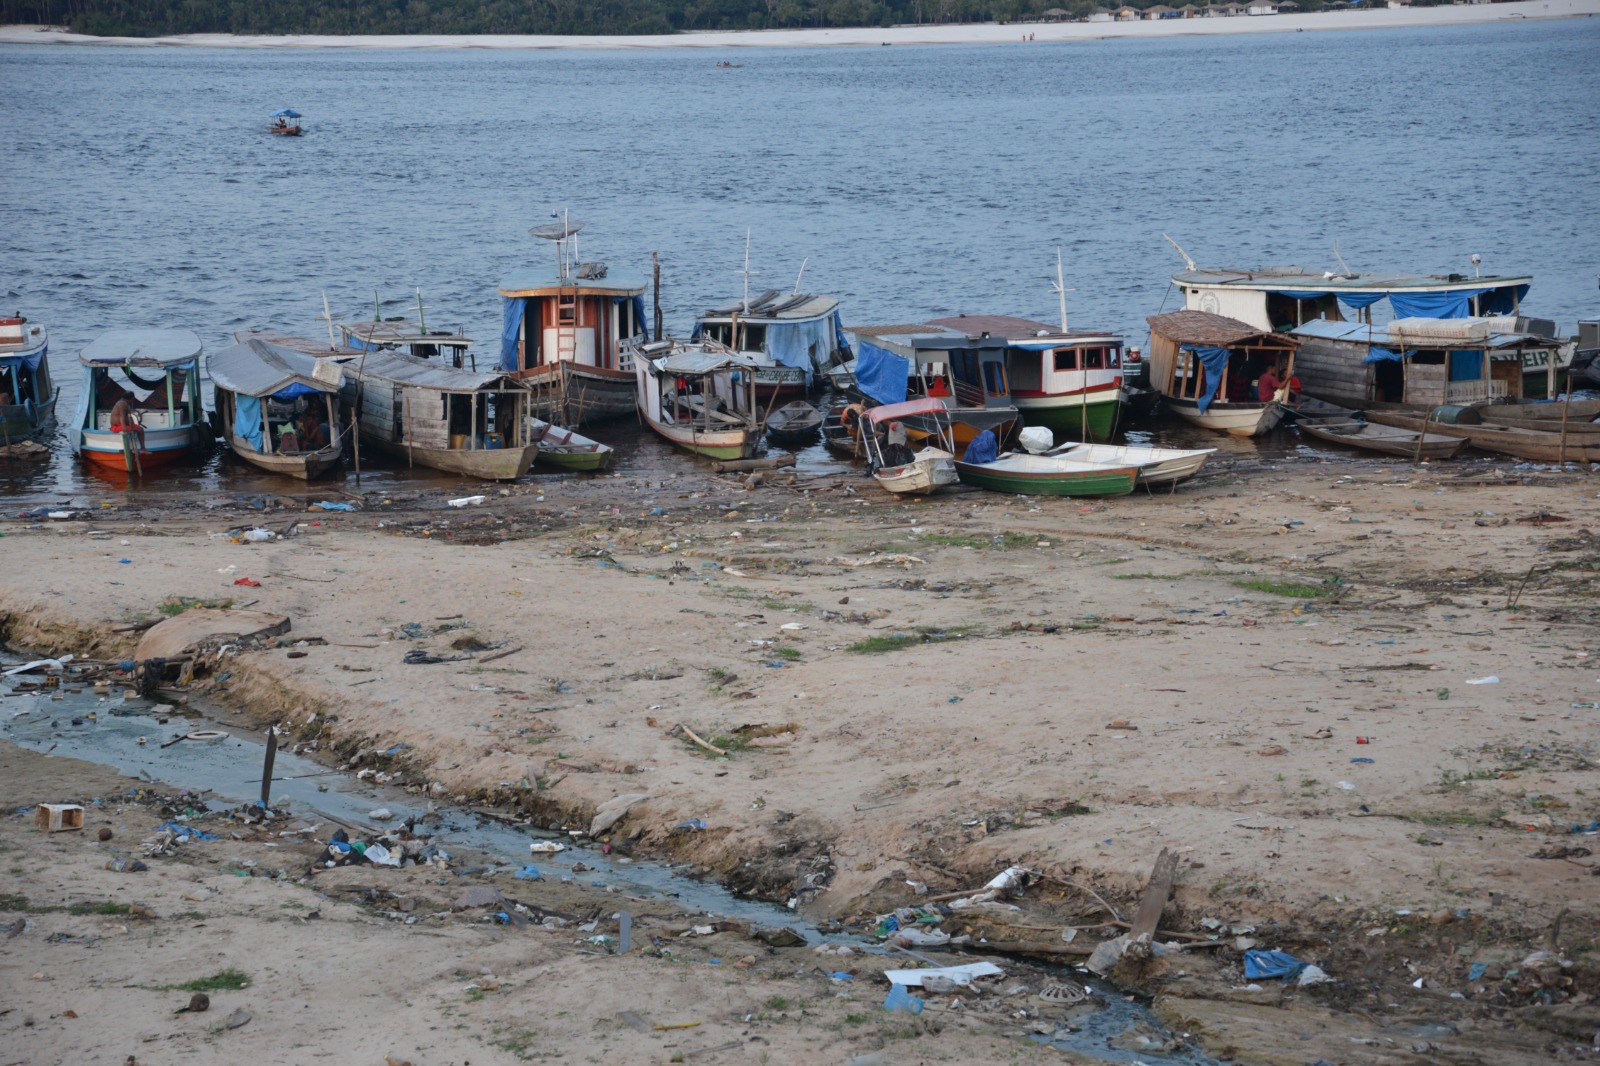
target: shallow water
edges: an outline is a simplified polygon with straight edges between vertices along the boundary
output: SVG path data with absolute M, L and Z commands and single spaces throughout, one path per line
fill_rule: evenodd
M 393 824 L 431 813 L 434 841 L 446 849 L 471 848 L 521 868 L 531 862 L 546 879 L 578 880 L 633 896 L 670 897 L 687 910 L 768 927 L 789 926 L 812 943 L 847 942 L 864 951 L 884 952 L 881 946 L 849 934 L 821 934 L 812 922 L 780 905 L 742 898 L 678 869 L 646 860 L 620 861 L 578 841 L 562 853 L 530 855 L 528 845 L 533 839 L 561 839 L 550 832 L 528 831 L 445 804 L 430 803 L 400 789 L 368 783 L 282 749 L 275 756 L 272 798 L 275 806 L 287 801 L 296 816 L 314 823 L 320 813 L 357 825 L 372 823 L 367 813 L 381 806 L 393 812 Z M 205 792 L 211 809 L 226 809 L 258 800 L 266 742 L 249 733 L 200 717 L 180 717 L 159 703 L 116 695 L 101 698 L 88 691 L 16 695 L 11 680 L 0 680 L 0 737 L 31 750 L 105 765 L 127 776 Z M 1135 1025 L 1165 1035 L 1147 1006 L 1080 972 L 1074 978 L 1089 981 L 1105 1005 L 1074 1018 L 1081 1031 L 1035 1036 L 1035 1040 L 1119 1064 L 1153 1059 L 1182 1066 L 1215 1066 L 1212 1059 L 1185 1045 L 1170 1056 L 1129 1052 L 1105 1044 Z M 229 734 L 219 742 L 184 741 L 163 749 L 160 744 L 178 734 L 215 729 Z M 579 860 L 592 869 L 578 874 L 571 867 Z
M 721 54 L 699 49 L 562 52 L 237 50 L 55 46 L 0 46 L 0 111 L 9 139 L 0 167 L 2 298 L 49 328 L 64 419 L 74 407 L 77 348 L 110 327 L 189 326 L 214 350 L 249 326 L 323 337 L 322 294 L 338 316 L 370 316 L 376 289 L 386 315 L 408 313 L 422 288 L 431 326 L 463 326 L 489 360 L 498 346 L 498 277 L 549 252 L 525 232 L 559 210 L 589 221 L 580 252 L 619 271 L 644 273 L 659 250 L 668 329 L 686 330 L 695 311 L 739 293 L 746 230 L 752 233 L 753 288 L 789 288 L 805 261 L 805 288 L 840 296 L 846 323 L 909 321 L 963 311 L 1055 318 L 1055 249 L 1064 251 L 1072 324 L 1113 328 L 1143 344 L 1145 315 L 1175 307 L 1167 279 L 1180 262 L 1160 235 L 1168 232 L 1204 264 L 1334 266 L 1333 239 L 1352 268 L 1466 272 L 1476 251 L 1489 271 L 1534 273 L 1528 309 L 1570 328 L 1597 310 L 1594 251 L 1600 196 L 1587 151 L 1600 117 L 1600 19 L 1385 30 L 990 46 L 740 49 L 738 70 L 714 69 Z M 52 463 L 0 474 L 0 494 L 43 500 L 97 488 L 60 447 Z M 262 477 L 222 458 L 173 473 L 186 489 L 229 493 Z M 604 433 L 629 462 L 668 463 L 661 446 L 624 422 Z M 306 113 L 304 138 L 268 136 L 266 114 L 283 105 Z M 1299 448 L 1293 436 L 1229 448 Z M 397 482 L 437 476 L 386 468 Z

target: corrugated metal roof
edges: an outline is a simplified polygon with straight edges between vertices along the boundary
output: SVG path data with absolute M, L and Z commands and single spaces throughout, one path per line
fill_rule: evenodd
M 471 339 L 450 332 L 432 331 L 424 333 L 420 324 L 416 320 L 402 319 L 393 319 L 376 322 L 349 321 L 336 323 L 339 329 L 349 331 L 355 336 L 368 343 L 377 344 L 432 344 L 468 346 L 473 343 Z
M 1371 327 L 1364 323 L 1341 322 L 1321 320 L 1305 323 L 1289 331 L 1295 338 L 1327 340 L 1356 344 L 1377 344 L 1383 347 L 1476 349 L 1481 348 L 1499 349 L 1522 346 L 1558 346 L 1559 341 L 1531 334 L 1511 333 L 1491 333 L 1477 338 L 1428 333 L 1423 319 L 1409 319 L 1410 329 L 1402 328 L 1398 331 L 1385 327 Z M 1440 323 L 1467 323 L 1484 319 L 1443 319 Z
M 203 343 L 194 331 L 182 329 L 123 329 L 107 331 L 80 351 L 80 362 L 86 365 L 114 366 L 119 365 L 150 366 L 166 366 L 194 361 L 203 349 Z
M 702 319 L 729 317 L 737 311 L 742 321 L 757 324 L 764 321 L 779 322 L 806 321 L 824 317 L 838 308 L 840 302 L 831 296 L 807 294 L 784 294 L 769 292 L 752 301 L 747 313 L 743 308 L 743 299 L 708 309 Z
M 1174 274 L 1171 279 L 1178 284 L 1234 286 L 1249 289 L 1346 292 L 1443 291 L 1454 289 L 1479 289 L 1531 284 L 1531 276 L 1498 276 L 1430 275 L 1395 273 L 1343 274 L 1331 277 L 1331 272 L 1308 270 L 1295 265 L 1247 270 L 1204 268 Z
M 1275 342 L 1287 347 L 1296 347 L 1300 342 L 1294 338 L 1263 330 L 1239 320 L 1201 311 L 1184 310 L 1146 317 L 1152 331 L 1177 343 L 1229 347 L 1258 339 Z
M 1380 334 L 1372 327 L 1365 323 L 1318 319 L 1298 326 L 1288 331 L 1292 336 L 1315 339 L 1346 341 L 1360 343 L 1367 343 L 1375 337 L 1382 343 L 1388 337 L 1386 332 Z
M 689 375 L 702 375 L 723 369 L 756 369 L 755 361 L 726 350 L 711 350 L 697 344 L 679 346 L 665 356 L 654 361 L 656 366 L 662 373 Z
M 517 268 L 500 281 L 498 288 L 501 295 L 508 297 L 524 297 L 550 295 L 559 289 L 576 290 L 579 294 L 625 296 L 642 295 L 648 286 L 643 276 L 608 271 L 607 277 L 598 279 L 559 278 L 554 265 L 541 267 L 529 266 Z
M 1091 338 L 1118 337 L 1115 332 L 1107 330 L 1068 330 L 1064 332 L 1057 327 L 1039 321 L 1007 316 L 983 315 L 963 315 L 932 320 L 931 324 L 975 335 L 984 331 L 1014 341 L 1042 341 L 1048 339 L 1059 339 L 1063 344 L 1079 342 Z
M 322 380 L 317 377 L 318 359 L 301 352 L 258 339 L 253 339 L 207 356 L 207 369 L 215 386 L 239 394 L 258 397 L 270 396 L 291 384 L 298 384 L 323 392 L 337 392 L 341 378 L 338 366 L 333 363 L 331 372 L 324 370 Z
M 384 379 L 407 386 L 445 392 L 468 393 L 488 389 L 515 389 L 524 387 L 518 380 L 496 372 L 483 373 L 457 369 L 436 361 L 422 359 L 394 351 L 376 351 L 342 362 L 346 377 L 364 376 Z

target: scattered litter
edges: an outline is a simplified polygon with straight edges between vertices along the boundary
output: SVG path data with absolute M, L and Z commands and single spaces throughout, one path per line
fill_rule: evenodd
M 261 584 L 259 581 L 249 577 L 241 577 L 233 582 L 233 586 L 256 588 L 260 588 Z
M 447 501 L 448 506 L 455 508 L 480 505 L 486 502 L 487 497 L 483 495 L 472 496 L 454 499 Z
M 1004 975 L 1003 969 L 992 962 L 978 962 L 963 965 L 933 968 L 884 970 L 884 977 L 897 986 L 926 987 L 926 978 L 942 978 L 960 985 L 970 985 L 975 978 Z
M 393 813 L 386 807 L 382 807 L 368 812 L 368 818 L 375 821 L 385 821 L 393 818 Z
M 529 864 L 514 872 L 514 876 L 518 879 L 535 881 L 542 880 L 542 876 L 536 866 Z
M 1497 676 L 1491 675 L 1486 677 L 1466 681 L 1465 683 L 1471 685 L 1497 684 L 1501 681 Z
M 552 854 L 566 850 L 566 845 L 560 842 L 540 840 L 531 842 L 529 846 L 532 854 Z
M 922 999 L 910 995 L 905 985 L 895 983 L 883 1002 L 883 1009 L 892 1012 L 903 1011 L 919 1016 L 923 1011 L 925 1005 Z
M 1250 950 L 1245 953 L 1245 977 L 1251 980 L 1279 977 L 1290 980 L 1298 976 L 1308 965 L 1288 953 L 1274 950 Z
M 324 511 L 329 511 L 352 512 L 357 510 L 353 504 L 346 502 L 321 502 L 313 505 L 314 508 Z
M 239 1007 L 234 1010 L 224 1023 L 225 1027 L 230 1030 L 241 1028 L 252 1020 L 253 1016 L 249 1010 L 243 1007 Z
M 39 804 L 35 813 L 35 826 L 37 830 L 51 833 L 84 829 L 85 810 L 82 806 L 74 804 Z
M 1478 981 L 1484 976 L 1487 970 L 1487 963 L 1479 961 L 1472 964 L 1469 970 L 1468 981 Z
M 1337 786 L 1343 790 L 1352 791 L 1356 789 L 1356 787 L 1353 783 L 1346 781 L 1338 781 Z
M 1349 761 L 1353 764 L 1374 764 L 1375 762 L 1374 758 L 1364 757 L 1352 757 Z

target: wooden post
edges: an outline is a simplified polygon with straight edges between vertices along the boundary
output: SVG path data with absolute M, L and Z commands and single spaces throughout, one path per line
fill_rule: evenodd
M 654 339 L 657 343 L 662 339 L 663 319 L 660 297 L 660 265 L 658 252 L 652 252 L 653 276 L 654 330 Z
M 1568 386 L 1563 403 L 1561 429 L 1561 435 L 1558 453 L 1558 465 L 1564 465 L 1568 434 L 1568 419 L 1570 407 L 1571 391 L 1570 377 Z
M 408 458 L 408 468 L 414 467 L 414 453 L 411 438 L 413 428 L 410 407 L 410 396 L 408 390 L 403 395 L 403 403 L 405 424 L 404 429 L 405 444 L 407 448 Z M 448 444 L 448 423 L 447 425 L 447 446 Z
M 1413 460 L 1414 465 L 1420 462 L 1421 454 L 1427 431 L 1428 426 L 1437 409 L 1431 406 L 1424 418 Z

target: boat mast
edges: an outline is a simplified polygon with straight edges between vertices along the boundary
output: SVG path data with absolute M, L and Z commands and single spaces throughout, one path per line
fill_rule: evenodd
M 1064 280 L 1061 251 L 1058 246 L 1058 263 L 1057 280 L 1052 286 L 1052 291 L 1058 295 L 1060 307 L 1061 330 L 1064 335 L 1068 332 L 1068 315 L 1065 297 L 1066 293 L 1076 289 L 1067 289 L 1064 285 Z
M 803 278 L 804 271 L 809 260 L 809 257 L 805 257 L 802 262 L 794 287 L 791 294 L 796 295 L 800 294 L 801 281 Z

